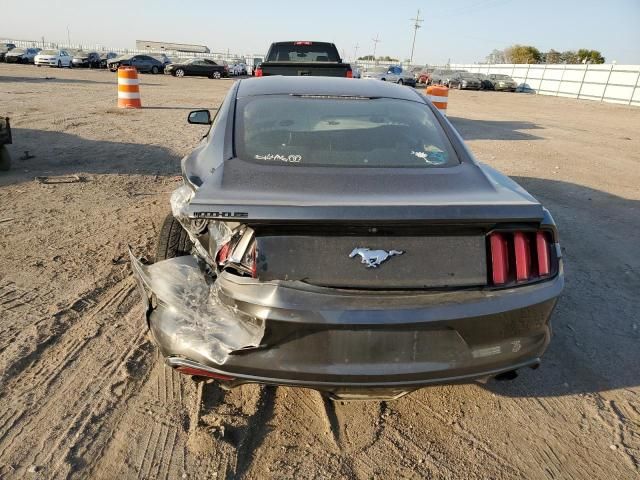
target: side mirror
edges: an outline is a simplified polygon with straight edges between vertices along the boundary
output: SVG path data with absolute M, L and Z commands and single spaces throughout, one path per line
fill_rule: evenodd
M 209 110 L 196 110 L 189 113 L 188 118 L 188 123 L 192 124 L 209 125 L 212 123 L 211 116 Z

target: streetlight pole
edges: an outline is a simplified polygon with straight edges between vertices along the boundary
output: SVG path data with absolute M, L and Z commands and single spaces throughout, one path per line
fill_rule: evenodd
M 357 59 L 357 54 L 359 47 L 359 45 L 358 42 L 355 46 L 354 51 L 354 61 L 358 60 Z
M 420 11 L 418 8 L 417 14 L 415 18 L 412 18 L 409 20 L 414 21 L 413 27 L 414 29 L 413 41 L 411 51 L 410 62 L 408 63 L 412 64 L 413 60 L 415 45 L 417 31 L 420 27 L 421 29 L 421 24 L 424 20 L 420 18 Z
M 69 26 L 68 24 L 66 28 L 67 30 L 68 44 L 68 48 L 72 47 L 71 46 L 70 37 L 70 33 Z
M 374 53 L 373 51 L 374 63 L 376 60 L 376 56 L 377 44 L 381 41 L 378 34 L 375 35 L 377 36 L 373 39 L 372 39 L 374 43 Z

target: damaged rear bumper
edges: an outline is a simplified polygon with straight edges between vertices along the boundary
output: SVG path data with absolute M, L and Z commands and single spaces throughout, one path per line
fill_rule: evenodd
M 198 368 L 233 378 L 230 385 L 252 382 L 310 387 L 340 395 L 345 392 L 384 389 L 401 393 L 430 384 L 468 381 L 527 366 L 537 365 L 550 339 L 549 318 L 563 286 L 563 273 L 546 282 L 498 291 L 466 290 L 451 292 L 405 292 L 399 293 L 339 290 L 312 286 L 298 282 L 264 282 L 222 273 L 212 285 L 207 283 L 203 265 L 193 256 L 162 261 L 147 267 L 132 257 L 135 275 L 144 293 L 150 330 L 169 366 Z

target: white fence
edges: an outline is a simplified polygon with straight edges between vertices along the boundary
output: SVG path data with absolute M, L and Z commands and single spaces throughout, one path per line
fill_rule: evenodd
M 592 64 L 534 64 L 530 65 L 522 64 L 452 64 L 449 68 L 464 70 L 474 73 L 495 74 L 505 74 L 511 76 L 518 84 L 518 90 L 540 94 L 640 106 L 640 65 Z

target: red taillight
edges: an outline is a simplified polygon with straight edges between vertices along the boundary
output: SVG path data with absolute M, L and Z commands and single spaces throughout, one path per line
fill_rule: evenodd
M 550 274 L 551 270 L 550 266 L 549 245 L 548 241 L 547 236 L 544 232 L 536 232 L 536 249 L 538 264 L 538 272 L 540 276 L 546 276 Z
M 257 278 L 256 245 L 255 241 L 251 245 L 242 246 L 242 242 L 235 238 L 222 246 L 218 252 L 216 259 L 218 266 L 222 269 L 228 268 L 237 272 L 243 275 L 249 275 L 253 278 Z M 240 248 L 240 252 L 236 251 Z
M 217 256 L 217 260 L 218 264 L 223 264 L 226 260 L 228 257 L 230 249 L 230 241 L 222 246 L 218 252 Z
M 294 42 L 294 45 L 312 45 L 313 43 L 309 41 L 298 41 Z
M 353 78 L 353 72 L 350 68 L 349 70 L 347 70 L 346 74 L 346 78 Z
M 499 233 L 493 233 L 490 237 L 491 260 L 493 284 L 500 285 L 507 282 L 508 268 L 508 256 L 507 241 L 503 234 Z
M 263 72 L 262 68 L 256 68 L 255 71 L 255 76 L 257 77 L 261 77 L 263 76 Z
M 550 232 L 540 231 L 536 232 L 520 231 L 511 232 L 506 231 L 492 233 L 489 237 L 491 284 L 498 286 L 516 282 L 520 283 L 534 281 L 551 274 L 553 269 L 550 246 L 551 240 Z
M 227 375 L 210 372 L 206 370 L 200 369 L 195 367 L 183 366 L 179 366 L 175 369 L 183 374 L 187 375 L 203 377 L 211 378 L 221 380 L 234 380 L 235 377 L 232 377 Z
M 529 240 L 523 232 L 514 232 L 514 243 L 516 270 L 516 281 L 527 281 L 530 277 L 530 268 L 531 264 L 530 257 L 530 247 Z

